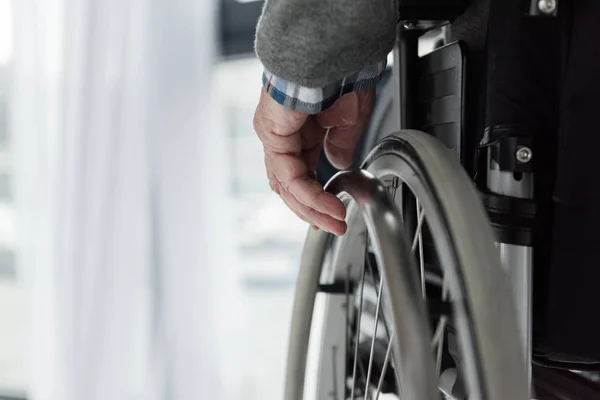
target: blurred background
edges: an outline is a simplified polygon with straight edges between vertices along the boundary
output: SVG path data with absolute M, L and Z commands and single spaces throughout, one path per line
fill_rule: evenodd
M 282 396 L 285 355 L 295 274 L 306 227 L 270 191 L 264 172 L 262 149 L 252 129 L 252 117 L 261 86 L 261 66 L 252 53 L 253 32 L 262 4 L 256 1 L 215 0 L 0 0 L 0 399 L 92 400 L 97 399 L 278 399 Z

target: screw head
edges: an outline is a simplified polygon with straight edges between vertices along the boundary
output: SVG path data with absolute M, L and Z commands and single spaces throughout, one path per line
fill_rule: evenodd
M 547 14 L 551 14 L 556 10 L 557 2 L 556 0 L 539 0 L 538 4 L 538 8 L 542 13 Z
M 405 21 L 403 24 L 404 28 L 410 30 L 414 29 L 417 27 L 417 23 L 416 21 L 412 21 L 408 20 L 410 21 Z
M 516 151 L 515 157 L 519 163 L 527 163 L 531 161 L 533 155 L 532 151 L 529 147 L 523 146 L 519 146 Z

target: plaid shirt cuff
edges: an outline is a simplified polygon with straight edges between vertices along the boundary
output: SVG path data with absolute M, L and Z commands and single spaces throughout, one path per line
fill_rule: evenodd
M 280 104 L 297 111 L 310 114 L 316 114 L 321 112 L 332 106 L 339 97 L 350 92 L 355 91 L 363 90 L 375 87 L 379 81 L 386 67 L 386 59 L 384 61 L 341 79 L 324 87 L 313 88 L 303 87 L 277 77 L 270 72 L 265 70 L 263 74 L 263 87 L 270 96 Z

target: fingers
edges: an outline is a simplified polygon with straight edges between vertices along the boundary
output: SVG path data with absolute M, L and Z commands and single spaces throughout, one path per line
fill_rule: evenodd
M 284 190 L 280 194 L 280 195 L 289 208 L 301 215 L 303 220 L 308 220 L 311 224 L 315 225 L 321 229 L 339 236 L 343 235 L 346 231 L 346 222 L 335 219 L 328 215 L 319 212 L 299 202 L 292 193 Z
M 326 130 L 318 125 L 315 118 L 313 117 L 307 120 L 304 126 L 300 129 L 300 133 L 302 140 L 302 153 L 308 172 L 309 177 L 316 180 L 316 171 L 319 161 L 322 147 L 326 132 Z
M 273 168 L 270 167 L 267 155 L 265 153 L 265 162 L 267 170 L 267 174 L 271 188 L 275 192 L 279 195 L 291 211 L 304 221 L 323 230 L 339 235 L 343 235 L 346 230 L 346 226 L 345 222 L 334 218 L 329 215 L 319 212 L 312 208 L 301 203 L 294 195 L 291 191 L 285 189 L 279 181 L 274 172 Z M 336 197 L 335 200 L 340 201 Z M 332 196 L 328 193 L 325 194 Z
M 330 162 L 338 169 L 344 169 L 349 167 L 352 163 L 357 146 L 369 120 L 374 106 L 375 94 L 373 89 L 349 93 L 339 98 L 331 108 L 317 116 L 318 124 L 325 128 L 329 129 L 325 138 L 325 152 Z
M 342 170 L 350 167 L 354 158 L 354 155 L 364 129 L 362 126 L 350 125 L 352 126 L 337 127 L 331 128 L 328 133 L 325 140 L 324 148 L 327 158 L 335 168 Z
M 266 162 L 267 168 L 273 172 L 282 188 L 293 195 L 296 200 L 302 204 L 320 213 L 326 214 L 340 221 L 345 220 L 345 208 L 342 202 L 337 197 L 332 194 L 325 192 L 322 186 L 314 180 L 309 178 L 306 164 L 301 157 L 287 154 L 274 154 L 266 152 Z
M 282 188 L 273 172 L 267 168 L 267 175 L 270 187 L 274 192 L 280 196 L 288 208 L 300 219 L 307 223 L 311 223 L 306 217 L 293 209 L 283 198 L 281 194 L 284 189 Z
M 266 168 L 270 186 L 299 218 L 324 230 L 340 235 L 346 231 L 344 204 L 335 196 L 325 192 L 323 188 L 314 178 L 321 147 L 326 131 L 317 124 L 314 117 L 285 108 L 276 102 L 263 91 L 254 119 L 254 127 L 264 147 Z

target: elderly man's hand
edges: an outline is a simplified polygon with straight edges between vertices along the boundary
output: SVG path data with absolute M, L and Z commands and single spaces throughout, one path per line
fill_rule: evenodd
M 337 100 L 331 108 L 317 115 L 311 115 L 291 110 L 277 103 L 263 90 L 254 118 L 254 127 L 264 147 L 266 171 L 271 187 L 299 218 L 323 230 L 339 235 L 345 234 L 345 206 L 337 197 L 324 191 L 322 186 L 316 180 L 316 170 L 323 142 L 327 157 L 334 166 L 340 169 L 348 168 L 351 164 L 358 143 L 373 110 L 375 96 L 374 89 L 348 93 Z

